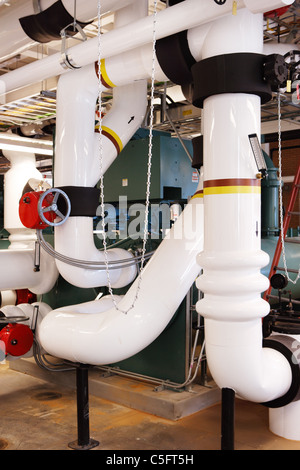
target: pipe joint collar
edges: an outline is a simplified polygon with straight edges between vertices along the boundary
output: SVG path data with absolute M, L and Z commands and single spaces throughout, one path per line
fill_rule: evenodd
M 283 396 L 271 401 L 262 403 L 265 406 L 272 408 L 278 408 L 287 405 L 292 402 L 300 400 L 300 342 L 291 336 L 283 335 L 273 335 L 263 340 L 263 347 L 277 350 L 286 358 L 290 366 L 292 374 L 292 380 L 290 388 Z

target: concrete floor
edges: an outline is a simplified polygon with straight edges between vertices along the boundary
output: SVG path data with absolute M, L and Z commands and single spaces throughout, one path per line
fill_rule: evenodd
M 76 393 L 71 388 L 49 382 L 12 369 L 7 365 L 0 365 L 0 450 L 70 450 L 67 443 L 77 439 Z M 220 402 L 190 416 L 175 420 L 170 420 L 132 409 L 95 396 L 90 394 L 90 431 L 91 437 L 100 441 L 100 445 L 92 450 L 113 451 L 129 450 L 134 451 L 147 450 L 151 451 L 168 450 L 220 450 Z M 300 450 L 300 442 L 286 440 L 276 436 L 268 430 L 268 411 L 265 407 L 237 399 L 235 413 L 235 450 Z

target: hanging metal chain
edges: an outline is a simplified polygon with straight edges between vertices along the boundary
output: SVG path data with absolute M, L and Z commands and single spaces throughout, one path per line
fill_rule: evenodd
M 296 284 L 300 276 L 300 264 L 299 269 L 295 280 L 290 279 L 288 272 L 286 257 L 284 236 L 283 229 L 283 208 L 282 185 L 283 182 L 282 177 L 282 153 L 281 130 L 281 110 L 280 91 L 277 95 L 278 103 L 278 144 L 279 150 L 278 148 L 279 160 L 279 204 L 280 226 L 280 233 L 282 249 L 282 257 L 284 266 L 285 274 L 289 282 Z
M 147 176 L 146 189 L 145 215 L 142 252 L 141 257 L 141 263 L 136 291 L 132 304 L 127 310 L 120 309 L 114 296 L 110 277 L 107 245 L 105 227 L 104 179 L 103 168 L 103 151 L 102 128 L 102 95 L 101 72 L 102 47 L 101 34 L 101 0 L 98 0 L 98 12 L 97 16 L 98 22 L 98 93 L 99 119 L 99 134 L 98 138 L 100 167 L 100 201 L 103 237 L 104 258 L 105 262 L 108 285 L 108 289 L 112 299 L 115 309 L 125 314 L 133 309 L 138 298 L 141 285 L 143 271 L 146 258 L 146 247 L 148 236 L 148 225 L 150 201 L 151 172 L 152 160 L 153 136 L 154 110 L 155 73 L 156 43 L 157 0 L 154 1 L 153 26 L 152 51 L 151 89 L 150 102 L 149 144 L 148 151 Z

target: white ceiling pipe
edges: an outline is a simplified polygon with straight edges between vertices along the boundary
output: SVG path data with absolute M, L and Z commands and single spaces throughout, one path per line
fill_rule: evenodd
M 97 17 L 97 10 L 98 4 L 97 0 L 90 1 L 84 0 L 83 1 L 77 0 L 76 3 L 76 20 L 82 22 L 86 22 L 93 19 Z M 133 3 L 136 0 L 101 0 L 101 16 L 109 12 L 114 12 L 124 8 Z M 62 0 L 62 2 L 67 11 L 74 17 L 74 0 Z
M 185 1 L 157 13 L 156 38 L 159 39 L 181 31 L 195 27 L 201 24 L 205 24 L 219 17 L 231 14 L 232 8 L 231 2 L 227 2 L 221 6 L 210 0 L 185 0 Z M 114 30 L 102 35 L 102 54 L 105 58 L 151 43 L 153 35 L 153 15 L 151 15 Z M 30 84 L 34 81 L 38 82 L 54 76 L 60 75 L 67 71 L 61 66 L 61 54 L 57 53 L 16 70 L 1 76 L 0 83 L 0 94 L 8 92 Z M 77 66 L 85 66 L 98 60 L 98 38 L 94 38 L 67 49 L 68 53 Z M 288 4 L 292 4 L 293 0 L 271 0 L 273 9 Z M 237 0 L 237 9 L 246 7 L 243 0 Z M 260 11 L 265 11 L 264 4 L 260 4 Z M 249 1 L 249 7 L 251 11 L 251 2 Z
M 78 70 L 59 78 L 57 96 L 56 151 L 54 181 L 56 187 L 67 186 L 77 186 L 94 187 L 101 177 L 99 133 L 95 135 L 95 111 L 99 88 L 98 80 L 94 64 Z M 114 90 L 113 106 L 102 122 L 102 153 L 103 159 L 102 172 L 104 173 L 139 127 L 144 119 L 147 107 L 147 81 L 143 80 Z M 62 225 L 55 228 L 55 247 L 56 251 L 72 258 L 90 261 L 104 261 L 106 256 L 95 247 L 93 236 L 93 221 L 91 217 L 72 217 Z M 60 273 L 68 282 L 79 287 L 94 287 L 108 284 L 106 270 L 93 270 L 75 267 L 57 260 L 57 265 Z M 147 1 L 137 0 L 133 5 L 119 11 L 116 15 L 117 24 L 127 22 L 133 18 L 147 14 Z M 112 270 L 110 277 L 113 287 L 123 287 L 133 281 L 136 275 L 136 265 L 125 268 Z M 117 249 L 111 249 L 108 253 L 108 261 L 115 261 L 119 259 L 133 260 L 132 255 L 127 250 Z
M 117 305 L 118 309 L 114 307 L 106 310 L 101 307 L 102 299 L 93 302 L 71 306 L 62 310 L 58 309 L 49 313 L 43 321 L 40 328 L 40 338 L 43 348 L 52 355 L 64 358 L 72 361 L 97 365 L 102 364 L 109 364 L 123 360 L 136 354 L 153 342 L 166 327 L 198 275 L 200 270 L 196 260 L 196 253 L 202 250 L 203 242 L 203 204 L 201 198 L 195 197 L 189 202 L 144 269 L 137 300 L 131 310 L 137 291 L 139 279 L 137 279 Z M 200 178 L 199 191 L 202 187 L 202 178 Z M 129 309 L 128 314 L 122 313 Z
M 38 43 L 30 38 L 24 31 L 21 26 L 19 19 L 24 17 L 33 15 L 37 13 L 34 9 L 34 2 L 31 0 L 17 2 L 13 5 L 3 10 L 0 17 L 0 60 L 2 61 L 22 52 Z M 76 20 L 86 23 L 97 17 L 97 1 L 76 0 Z M 133 0 L 124 0 L 120 2 L 119 0 L 102 0 L 101 5 L 101 10 L 102 14 L 119 9 L 133 2 Z M 74 15 L 74 0 L 63 0 L 62 2 L 68 13 L 72 16 Z M 41 7 L 41 11 L 44 11 L 55 3 L 57 0 L 42 0 L 40 3 Z M 69 26 L 65 23 L 64 27 Z
M 291 369 L 286 358 L 277 351 L 262 347 L 262 318 L 269 313 L 269 304 L 261 298 L 261 293 L 268 287 L 268 279 L 261 274 L 261 268 L 268 263 L 268 255 L 261 251 L 260 230 L 260 183 L 256 176 L 258 172 L 247 135 L 254 133 L 260 136 L 260 114 L 261 100 L 256 94 L 226 93 L 205 98 L 203 109 L 204 135 L 204 190 L 205 224 L 204 249 L 198 258 L 204 273 L 196 283 L 205 296 L 197 304 L 196 309 L 205 319 L 206 356 L 212 376 L 220 388 L 231 388 L 240 396 L 253 402 L 264 402 L 283 396 L 291 385 Z M 244 10 L 238 12 L 237 16 L 229 16 L 215 23 L 206 37 L 203 58 L 214 56 L 221 50 L 225 53 L 249 52 L 261 53 L 263 45 L 263 17 Z
M 2 61 L 22 52 L 35 44 L 35 43 L 23 30 L 18 19 L 35 14 L 32 0 L 28 0 L 25 2 L 16 2 L 14 6 L 11 6 L 3 10 L 0 17 L 0 60 Z M 44 0 L 43 4 L 45 9 L 55 3 L 55 0 Z

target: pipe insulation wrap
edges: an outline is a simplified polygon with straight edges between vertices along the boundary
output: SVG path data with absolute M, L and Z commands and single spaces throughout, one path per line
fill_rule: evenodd
M 46 43 L 54 40 L 61 39 L 61 31 L 66 27 L 70 25 L 74 22 L 74 18 L 65 8 L 61 0 L 58 0 L 45 10 L 33 15 L 23 17 L 19 19 L 22 28 L 26 35 L 34 41 L 41 43 Z M 69 36 L 75 35 L 77 31 L 69 27 L 68 32 Z M 89 23 L 85 23 L 79 22 L 79 24 L 82 28 Z
M 49 292 L 53 287 L 58 277 L 58 271 L 54 260 L 47 254 L 43 252 L 40 253 L 40 271 L 34 271 L 35 261 L 35 246 L 36 236 L 35 231 L 25 228 L 21 222 L 19 216 L 19 201 L 22 196 L 24 187 L 27 185 L 28 181 L 32 178 L 42 181 L 43 177 L 36 167 L 35 156 L 36 155 L 19 151 L 4 150 L 4 155 L 10 161 L 11 165 L 10 169 L 6 172 L 4 179 L 4 228 L 10 233 L 9 238 L 10 244 L 7 250 L 0 250 L 0 262 L 1 266 L 0 277 L 1 290 L 20 289 L 27 288 L 36 294 L 43 294 Z
M 140 351 L 153 342 L 166 327 L 198 275 L 200 270 L 196 260 L 196 254 L 203 249 L 203 206 L 201 198 L 195 198 L 190 201 L 143 270 L 139 293 L 134 307 L 125 314 L 115 308 L 102 309 L 101 305 L 102 299 L 83 305 L 68 306 L 68 311 L 59 309 L 52 311 L 42 322 L 40 333 L 41 342 L 44 349 L 55 356 L 60 357 L 73 361 L 97 365 L 114 363 L 132 356 Z M 130 308 L 136 295 L 139 279 L 136 279 L 130 288 L 118 304 L 119 308 L 126 312 Z
M 275 400 L 264 403 L 263 404 L 270 408 L 279 408 L 287 405 L 292 402 L 299 401 L 300 397 L 300 358 L 299 354 L 300 350 L 300 342 L 296 339 L 294 337 L 281 334 L 273 334 L 264 340 L 263 344 L 265 348 L 271 348 L 280 352 L 288 360 L 292 373 L 292 379 L 290 388 L 284 395 Z
M 52 23 L 51 29 L 54 28 L 58 34 L 60 29 L 56 24 L 60 25 L 61 29 L 65 28 L 71 22 L 73 22 L 74 10 L 74 0 L 63 0 L 60 2 L 53 0 L 42 0 L 40 3 L 41 11 L 35 11 L 33 0 L 25 0 L 21 2 L 15 2 L 3 11 L 0 20 L 0 58 L 2 61 L 22 52 L 31 47 L 36 43 L 31 37 L 33 32 L 31 27 L 28 29 L 28 36 L 21 26 L 24 18 L 31 18 L 36 34 L 41 34 L 43 43 L 50 24 Z M 84 0 L 76 0 L 76 20 L 83 24 L 88 23 L 92 20 L 97 17 L 97 3 Z M 110 11 L 115 11 L 127 5 L 131 4 L 134 0 L 122 0 L 122 3 L 118 0 L 101 0 L 101 12 L 104 14 Z M 55 3 L 60 4 L 60 8 L 63 12 L 63 16 L 67 19 L 65 23 L 57 22 L 60 17 L 53 9 L 49 10 Z M 47 9 L 47 16 L 55 14 L 51 19 L 44 16 Z M 42 23 L 39 22 L 42 17 Z
M 215 381 L 220 388 L 232 388 L 240 397 L 250 401 L 259 403 L 274 400 L 286 394 L 290 388 L 293 379 L 290 365 L 286 358 L 277 350 L 262 347 L 262 335 L 261 320 L 257 319 L 246 321 L 224 321 L 205 318 L 206 353 L 210 370 Z
M 102 134 L 95 132 L 95 114 L 99 88 L 97 69 L 94 62 L 89 65 L 61 76 L 58 83 L 57 95 L 56 154 L 54 180 L 57 187 L 71 186 L 87 188 L 96 186 L 101 177 L 119 154 L 123 148 L 141 125 L 147 111 L 147 80 L 141 80 L 113 90 L 113 104 L 110 110 L 102 119 Z M 93 235 L 93 218 L 72 216 L 62 225 L 55 228 L 55 248 L 57 252 L 62 253 L 68 257 L 91 261 L 104 261 L 104 254 L 95 247 Z M 103 271 L 93 271 L 71 265 L 55 260 L 60 273 L 69 283 L 82 288 L 108 285 L 107 273 Z M 147 1 L 135 0 L 134 4 L 130 5 L 116 13 L 116 22 L 120 25 L 147 13 Z M 112 286 L 116 288 L 126 286 L 133 281 L 137 273 L 136 266 L 133 262 L 131 266 L 113 270 L 110 275 Z M 108 253 L 108 262 L 120 259 L 133 260 L 133 255 L 125 250 L 112 248 Z M 99 162 L 102 156 L 102 168 Z
M 219 17 L 223 17 L 232 13 L 232 6 L 230 2 L 226 2 L 224 5 L 220 6 L 210 0 L 185 0 L 185 1 L 157 13 L 156 38 L 158 39 L 211 22 Z M 102 40 L 102 45 L 103 57 L 107 57 L 124 53 L 126 51 L 151 43 L 152 39 L 153 20 L 152 15 L 135 21 L 130 24 L 111 31 L 103 35 Z M 61 54 L 58 53 L 31 64 L 25 66 L 20 69 L 8 73 L 1 77 L 6 85 L 7 92 L 31 84 L 33 80 L 40 81 L 67 72 L 61 66 Z M 83 66 L 96 62 L 98 55 L 98 38 L 94 38 L 69 48 L 68 51 L 72 57 L 73 61 L 79 66 Z M 277 0 L 270 0 L 272 4 L 269 9 L 276 8 L 284 3 Z M 245 7 L 244 0 L 238 3 L 238 10 Z M 260 12 L 265 11 L 264 6 L 260 3 Z M 0 43 L 7 44 L 7 38 Z M 12 34 L 12 43 L 15 34 Z M 23 33 L 27 41 L 27 36 Z
M 226 90 L 203 99 L 204 183 L 204 250 L 198 257 L 198 262 L 205 272 L 197 281 L 197 286 L 205 295 L 196 304 L 196 311 L 204 317 L 207 361 L 213 378 L 219 387 L 233 389 L 239 397 L 258 403 L 274 400 L 286 394 L 290 388 L 293 379 L 290 365 L 286 357 L 277 350 L 263 347 L 262 328 L 262 318 L 269 313 L 270 305 L 261 298 L 261 294 L 269 285 L 268 279 L 261 274 L 261 268 L 268 263 L 269 257 L 261 249 L 261 193 L 260 181 L 256 176 L 258 171 L 248 138 L 251 133 L 261 136 L 261 99 L 255 94 Z M 217 20 L 207 33 L 203 45 L 202 56 L 203 60 L 223 54 L 248 53 L 261 54 L 263 49 L 262 24 L 262 13 L 254 14 L 243 8 L 234 15 L 229 15 L 223 20 Z

